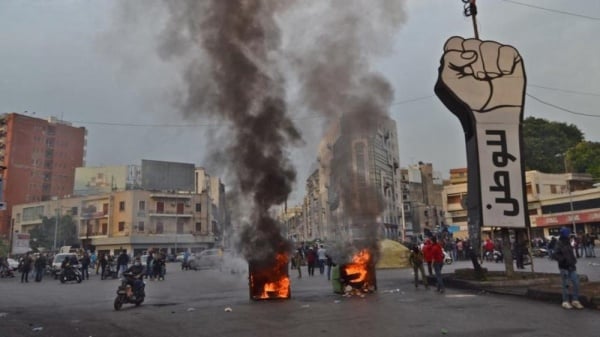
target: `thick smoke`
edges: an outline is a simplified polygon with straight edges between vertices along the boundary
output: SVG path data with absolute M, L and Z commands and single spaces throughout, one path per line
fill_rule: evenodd
M 238 191 L 252 200 L 248 221 L 250 225 L 242 234 L 241 249 L 246 259 L 263 259 L 289 249 L 287 242 L 281 235 L 279 225 L 269 214 L 270 208 L 286 201 L 296 177 L 296 173 L 287 156 L 286 147 L 301 142 L 301 136 L 288 115 L 285 97 L 284 82 L 276 67 L 271 67 L 280 45 L 280 33 L 273 16 L 286 5 L 284 1 L 212 0 L 201 1 L 189 0 L 185 1 L 165 1 L 170 14 L 167 26 L 163 33 L 160 54 L 166 58 L 197 52 L 199 56 L 190 58 L 184 73 L 186 91 L 181 100 L 181 108 L 187 115 L 210 114 L 220 117 L 231 123 L 228 142 L 222 145 L 218 155 L 232 166 Z
M 227 132 L 216 137 L 216 151 L 212 157 L 231 169 L 235 180 L 228 179 L 228 186 L 234 188 L 251 202 L 242 206 L 248 211 L 245 219 L 249 225 L 241 235 L 241 249 L 246 259 L 259 259 L 290 248 L 286 240 L 281 237 L 279 226 L 269 213 L 272 206 L 282 204 L 290 193 L 296 178 L 296 172 L 289 159 L 287 149 L 302 142 L 301 135 L 290 117 L 285 88 L 292 86 L 299 95 L 296 100 L 305 111 L 318 112 L 331 121 L 341 118 L 340 139 L 332 163 L 323 163 L 343 178 L 331 182 L 341 201 L 339 222 L 374 224 L 382 210 L 381 198 L 364 175 L 369 164 L 359 167 L 356 154 L 362 151 L 366 156 L 369 149 L 366 140 L 377 131 L 379 125 L 385 122 L 388 109 L 393 99 L 393 90 L 383 76 L 372 69 L 370 63 L 373 58 L 393 51 L 393 35 L 404 20 L 403 0 L 177 0 L 163 0 L 168 16 L 160 37 L 159 56 L 182 66 L 182 92 L 178 97 L 179 109 L 188 116 L 208 116 L 223 120 L 231 125 Z
M 292 67 L 297 74 L 304 102 L 311 111 L 319 112 L 335 123 L 339 120 L 339 139 L 333 146 L 333 159 L 329 162 L 320 161 L 320 165 L 329 165 L 325 170 L 335 173 L 329 187 L 339 201 L 337 224 L 366 224 L 364 245 L 368 246 L 372 252 L 377 252 L 377 229 L 374 225 L 383 209 L 383 202 L 380 194 L 367 178 L 366 172 L 371 169 L 368 159 L 372 139 L 380 125 L 388 120 L 388 111 L 393 99 L 393 89 L 384 77 L 372 69 L 370 62 L 375 57 L 391 52 L 393 44 L 393 35 L 405 20 L 404 1 L 394 0 L 335 0 L 314 3 L 312 8 L 304 11 L 300 7 L 305 6 L 305 2 L 299 3 L 290 14 L 301 12 L 292 25 L 302 22 L 305 27 L 313 27 L 311 32 L 299 31 L 290 38 L 288 56 L 292 57 Z

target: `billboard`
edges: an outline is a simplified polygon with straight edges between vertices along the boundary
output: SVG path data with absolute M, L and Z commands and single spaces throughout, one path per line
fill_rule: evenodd
M 30 251 L 31 249 L 29 245 L 30 239 L 30 235 L 27 233 L 15 233 L 13 237 L 11 253 L 13 255 L 24 254 Z
M 190 163 L 182 163 L 148 160 L 142 160 L 142 188 L 146 190 L 165 191 L 184 191 L 191 192 L 195 191 L 194 177 L 195 175 L 195 165 Z

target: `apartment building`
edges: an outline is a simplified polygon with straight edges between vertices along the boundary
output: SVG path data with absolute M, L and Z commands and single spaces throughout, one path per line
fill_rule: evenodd
M 6 210 L 0 210 L 0 238 L 9 239 L 11 231 L 14 205 L 50 200 L 56 197 L 60 198 L 72 194 L 74 183 L 75 169 L 84 165 L 87 130 L 83 127 L 76 127 L 65 121 L 52 117 L 46 119 L 15 113 L 7 113 L 0 116 L 0 162 L 4 167 L 2 193 L 6 206 Z
M 152 248 L 164 250 L 173 253 L 186 250 L 196 251 L 220 245 L 220 229 L 213 225 L 216 221 L 211 214 L 212 204 L 208 193 L 172 193 L 141 190 L 125 190 L 102 194 L 67 198 L 41 202 L 15 205 L 13 218 L 16 233 L 28 233 L 33 227 L 42 225 L 42 217 L 58 219 L 68 214 L 76 224 L 77 234 L 83 248 L 104 252 L 114 253 L 124 249 L 131 253 L 139 254 Z M 57 242 L 56 246 L 60 247 L 63 243 Z

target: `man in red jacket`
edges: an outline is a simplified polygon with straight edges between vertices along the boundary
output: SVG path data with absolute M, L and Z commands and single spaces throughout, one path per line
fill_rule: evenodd
M 433 274 L 432 269 L 432 263 L 433 261 L 431 253 L 431 243 L 430 238 L 426 239 L 423 245 L 422 251 L 424 256 L 424 259 L 427 265 L 428 273 L 429 277 Z
M 432 243 L 430 246 L 430 252 L 433 262 L 433 266 L 437 282 L 437 291 L 441 293 L 445 291 L 443 282 L 441 272 L 444 262 L 444 256 L 443 249 L 441 244 L 437 242 L 437 238 L 432 236 Z

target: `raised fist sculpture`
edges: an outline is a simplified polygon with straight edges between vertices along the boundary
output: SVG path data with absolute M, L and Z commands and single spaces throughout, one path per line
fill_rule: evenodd
M 524 227 L 528 220 L 525 202 L 524 175 L 521 158 L 521 127 L 526 81 L 522 58 L 515 48 L 492 41 L 485 41 L 452 37 L 445 44 L 437 82 L 435 86 L 435 93 L 450 111 L 458 117 L 465 132 L 468 166 L 468 205 L 470 221 L 478 222 L 478 226 L 513 227 Z

